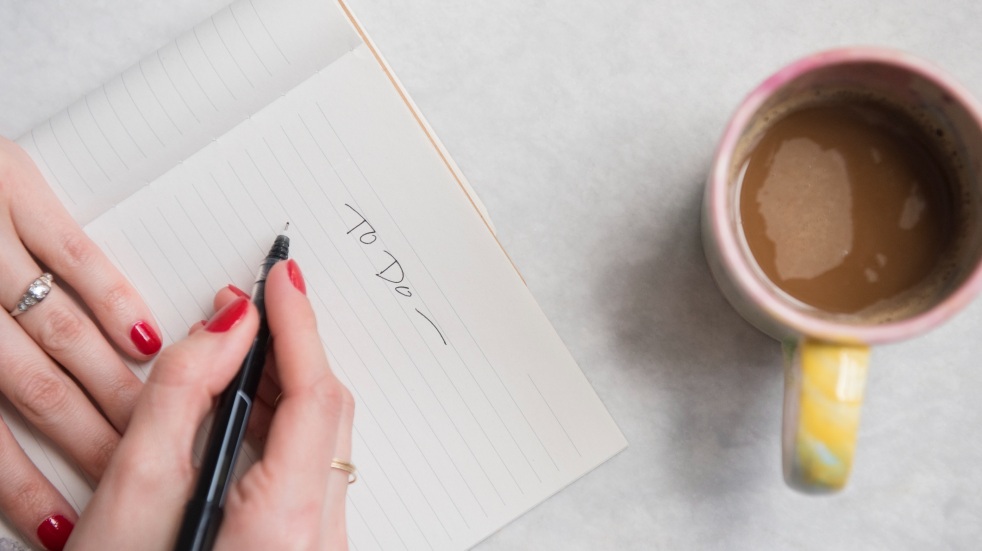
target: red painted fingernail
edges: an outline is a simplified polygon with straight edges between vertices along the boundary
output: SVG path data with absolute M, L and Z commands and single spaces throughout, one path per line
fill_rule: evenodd
M 130 334 L 130 338 L 138 350 L 145 355 L 152 355 L 158 352 L 162 345 L 162 341 L 153 328 L 147 323 L 143 321 L 139 321 L 132 326 Z
M 62 551 L 75 525 L 62 515 L 53 515 L 41 522 L 37 529 L 37 536 L 46 549 L 53 551 Z
M 248 310 L 250 300 L 241 297 L 228 304 L 216 313 L 208 322 L 205 326 L 205 330 L 215 333 L 227 331 L 243 318 Z
M 239 297 L 247 298 L 251 298 L 249 294 L 244 291 L 236 286 L 231 284 L 226 287 Z
M 304 279 L 299 267 L 295 260 L 289 259 L 287 262 L 287 269 L 289 278 L 295 287 L 304 294 L 306 294 L 306 288 Z

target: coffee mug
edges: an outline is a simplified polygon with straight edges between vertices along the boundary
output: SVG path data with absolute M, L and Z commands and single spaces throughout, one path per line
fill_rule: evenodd
M 818 53 L 791 64 L 766 80 L 744 100 L 724 131 L 705 190 L 702 225 L 705 254 L 715 280 L 730 303 L 751 324 L 781 342 L 785 369 L 782 451 L 785 479 L 790 486 L 809 493 L 835 492 L 845 485 L 852 465 L 871 346 L 911 338 L 938 326 L 966 305 L 982 287 L 982 108 L 964 89 L 934 66 L 904 53 L 880 48 L 856 47 Z M 926 154 L 935 171 L 920 179 L 922 188 L 894 186 L 902 195 L 863 195 L 861 167 L 891 175 L 910 168 L 908 158 Z M 903 135 L 892 158 L 878 144 L 864 145 L 851 125 L 884 126 L 887 137 Z M 908 245 L 895 240 L 909 238 L 916 223 L 927 228 L 916 263 L 907 257 Z M 891 254 L 866 251 L 863 257 L 851 257 L 867 237 L 854 232 L 872 231 Z M 879 282 L 905 277 L 913 280 L 879 297 L 871 294 Z M 933 210 L 935 227 L 920 221 Z M 799 285 L 810 285 L 810 294 L 797 294 Z

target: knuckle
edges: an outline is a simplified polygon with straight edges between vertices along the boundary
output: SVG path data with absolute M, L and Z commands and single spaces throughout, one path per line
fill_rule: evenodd
M 21 377 L 13 393 L 13 397 L 20 406 L 31 416 L 35 419 L 44 419 L 50 416 L 52 412 L 61 411 L 67 406 L 71 395 L 70 388 L 64 379 L 53 372 L 44 370 Z
M 129 288 L 125 283 L 117 282 L 109 287 L 101 299 L 100 304 L 106 311 L 112 314 L 122 314 L 128 311 L 132 296 Z
M 353 414 L 354 406 L 354 400 L 347 388 L 333 376 L 328 376 L 317 382 L 312 389 L 318 406 L 322 408 L 327 416 L 337 419 L 343 419 L 348 412 Z
M 73 269 L 83 268 L 90 264 L 94 257 L 97 250 L 94 244 L 79 230 L 72 229 L 64 233 L 59 240 L 59 255 L 57 256 L 62 262 L 64 267 L 70 270 Z
M 118 445 L 119 440 L 118 437 L 109 437 L 93 444 L 92 453 L 88 469 L 93 476 L 99 479 L 106 470 L 113 455 Z
M 14 487 L 12 492 L 13 498 L 13 503 L 17 503 L 19 508 L 26 510 L 39 510 L 43 508 L 47 493 L 43 482 L 32 477 L 27 477 Z
M 39 343 L 46 350 L 54 354 L 67 351 L 80 343 L 85 331 L 85 324 L 79 313 L 64 305 L 58 305 L 46 312 L 43 320 L 38 330 L 38 337 Z
M 347 387 L 340 383 L 337 384 L 340 386 L 340 410 L 343 418 L 352 419 L 354 416 L 356 404 L 353 395 Z
M 124 404 L 128 409 L 132 409 L 137 399 L 142 388 L 142 384 L 137 381 L 123 377 L 118 377 L 108 383 L 108 396 L 110 401 L 114 404 Z
M 174 384 L 179 385 L 185 383 L 194 373 L 195 359 L 186 347 L 175 345 L 164 349 L 158 356 L 150 377 L 155 377 L 157 381 L 167 385 Z
M 142 387 L 142 383 L 119 379 L 114 379 L 106 384 L 106 394 L 100 399 L 100 403 L 104 404 L 103 411 L 113 428 L 120 433 L 124 433 L 128 426 Z

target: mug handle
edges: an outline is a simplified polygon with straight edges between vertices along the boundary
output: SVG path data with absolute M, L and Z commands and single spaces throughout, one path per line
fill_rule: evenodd
M 785 481 L 789 486 L 810 493 L 830 493 L 840 490 L 845 484 L 851 470 L 859 424 L 860 410 L 867 378 L 869 353 L 868 346 L 836 344 L 803 338 L 797 341 L 785 341 L 783 345 L 785 374 L 785 392 L 783 418 L 783 441 L 782 450 Z

